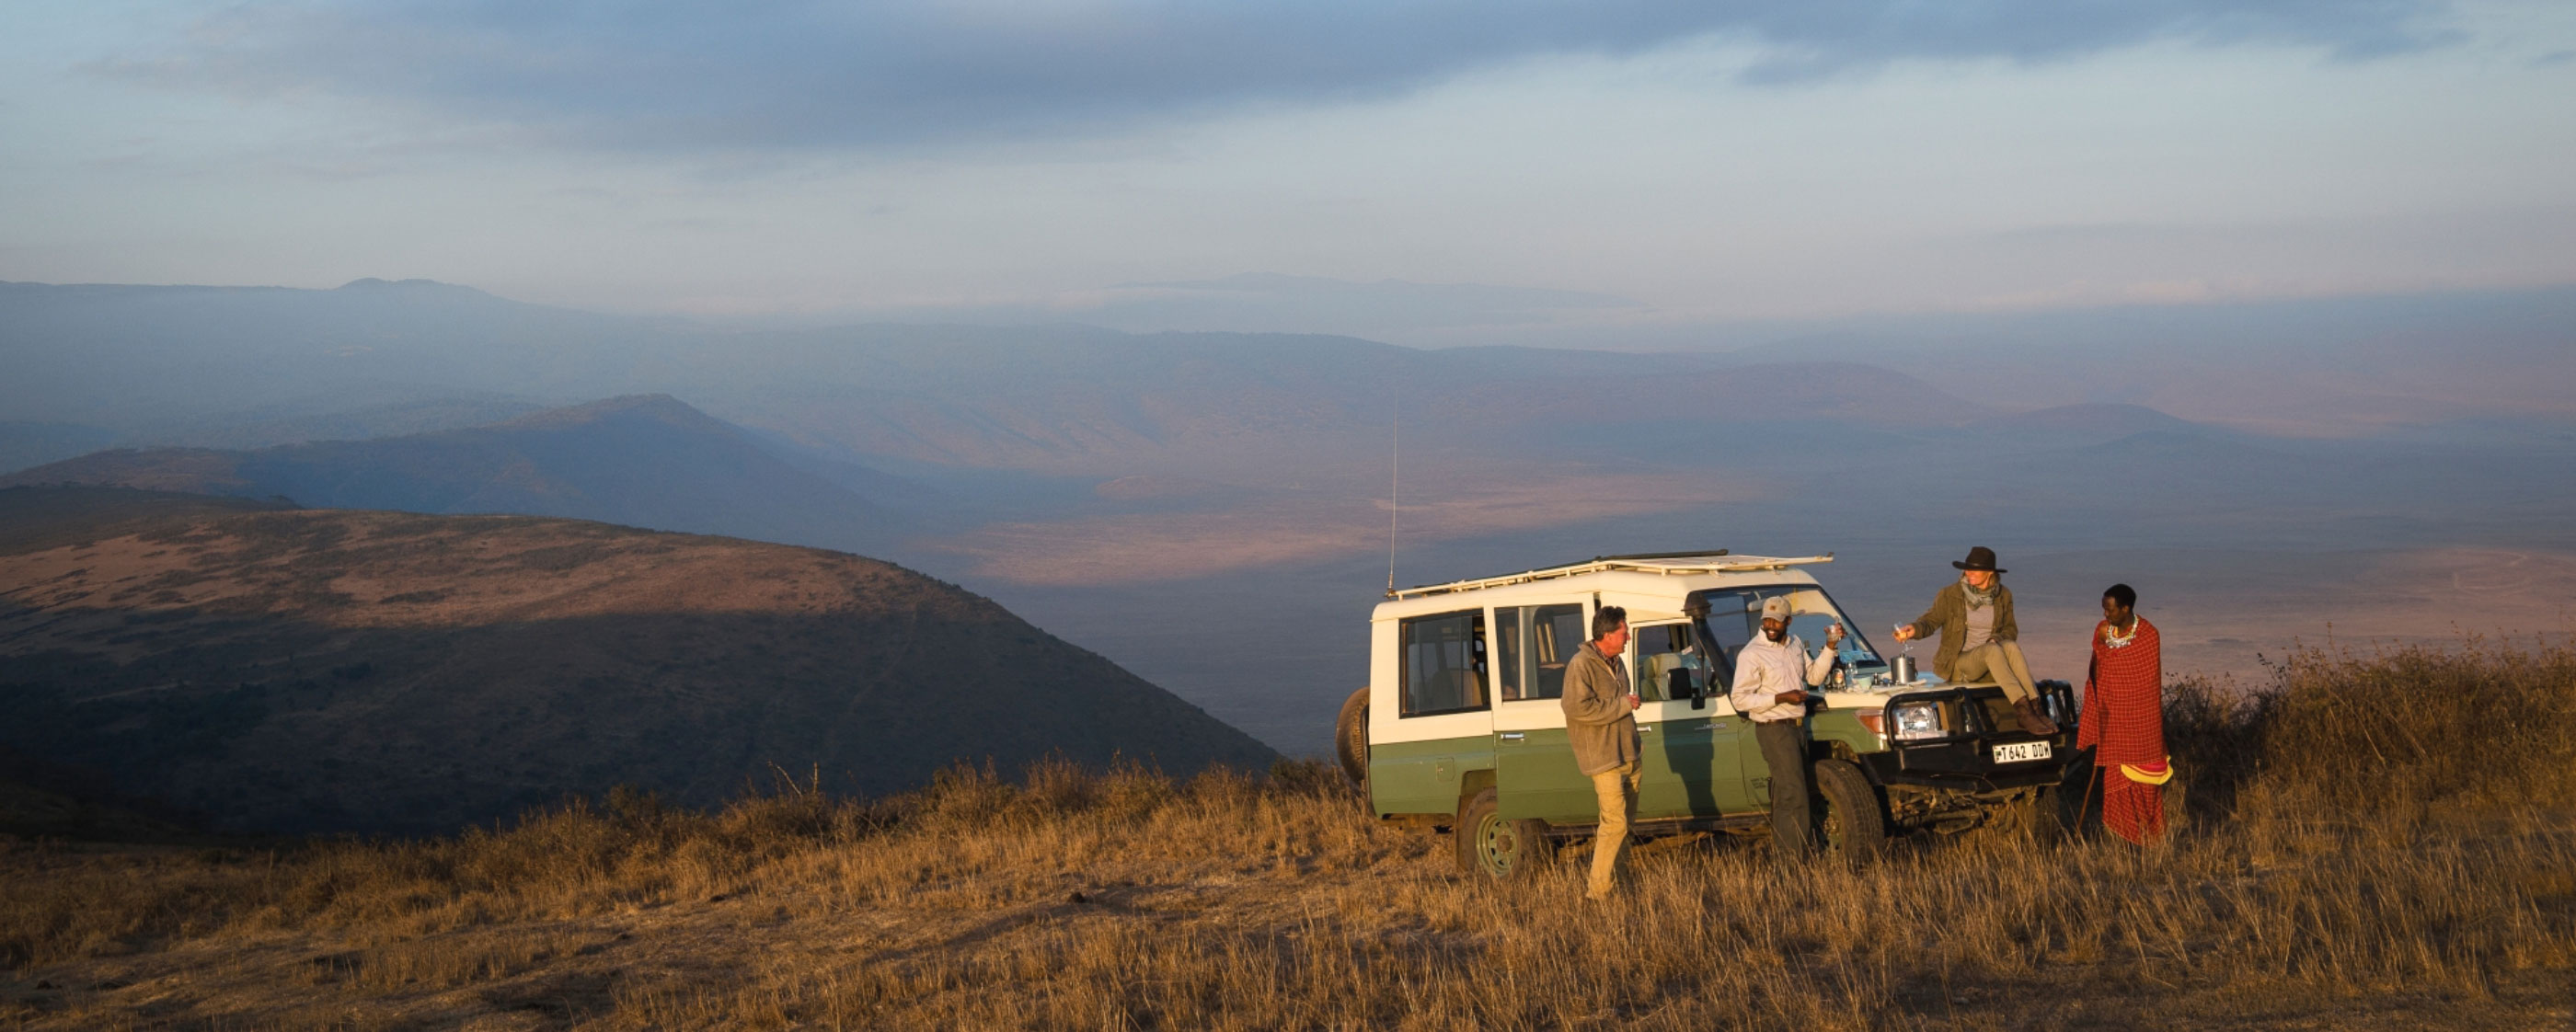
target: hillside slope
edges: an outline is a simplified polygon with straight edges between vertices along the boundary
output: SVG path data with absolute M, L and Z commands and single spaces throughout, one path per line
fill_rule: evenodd
M 949 763 L 991 760 L 1005 770 L 1052 753 L 1096 765 L 1124 755 L 1183 773 L 1217 762 L 1260 767 L 1271 750 L 1106 660 L 1043 633 L 986 599 L 898 567 L 852 555 L 729 539 L 672 535 L 562 519 L 297 510 L 229 512 L 139 492 L 17 487 L 0 498 L 0 700 L 14 716 L 0 727 L 0 747 L 93 776 L 105 790 L 194 810 L 222 829 L 285 831 L 437 831 L 505 816 L 525 806 L 630 783 L 683 803 L 712 804 L 784 772 L 867 793 L 918 785 Z M 85 511 L 95 537 L 67 527 L 65 513 Z

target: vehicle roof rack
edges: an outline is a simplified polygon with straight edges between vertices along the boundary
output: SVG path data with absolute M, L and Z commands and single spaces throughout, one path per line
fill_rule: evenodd
M 1832 562 L 1833 553 L 1803 557 L 1774 557 L 1731 554 L 1726 550 L 1602 556 L 1586 561 L 1505 575 L 1387 590 L 1388 599 L 1403 599 L 1555 579 L 1597 572 L 1626 571 L 1679 575 L 1785 569 L 1790 566 Z

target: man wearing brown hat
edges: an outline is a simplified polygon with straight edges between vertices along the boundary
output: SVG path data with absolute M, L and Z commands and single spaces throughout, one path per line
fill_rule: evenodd
M 1928 610 L 1914 622 L 1896 627 L 1895 638 L 1904 642 L 1939 631 L 1942 639 L 1934 661 L 1934 672 L 1947 682 L 1978 681 L 1992 676 L 2011 701 L 2021 730 L 2034 735 L 2054 735 L 2058 729 L 2040 712 L 2036 686 L 2019 645 L 2011 591 L 2000 584 L 1996 553 L 1988 547 L 1971 547 L 1966 559 L 1951 564 L 1962 572 L 1959 581 L 1944 587 Z

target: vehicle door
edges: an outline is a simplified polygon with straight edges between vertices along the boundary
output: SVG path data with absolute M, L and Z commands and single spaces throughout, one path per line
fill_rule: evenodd
M 1706 709 L 1691 712 L 1704 714 L 1708 728 L 1711 771 L 1710 792 L 1720 812 L 1728 814 L 1759 812 L 1768 806 L 1749 783 L 1755 778 L 1768 778 L 1749 721 L 1734 708 L 1729 696 L 1734 682 L 1735 658 L 1757 630 L 1762 594 L 1747 590 L 1711 590 L 1693 596 L 1696 603 L 1706 603 L 1709 609 L 1692 622 L 1694 640 L 1689 644 L 1705 674 Z
M 1720 795 L 1720 784 L 1738 782 L 1738 762 L 1733 752 L 1735 733 L 1722 693 L 1713 701 L 1706 694 L 1711 672 L 1690 622 L 1676 620 L 1633 625 L 1627 664 L 1641 702 L 1638 717 L 1643 767 L 1638 802 L 1639 818 L 1719 817 L 1731 800 Z
M 1822 592 L 1811 587 L 1784 585 L 1705 593 L 1711 609 L 1706 620 L 1713 641 L 1725 643 L 1722 650 L 1731 661 L 1759 631 L 1760 613 L 1764 600 L 1775 595 L 1788 598 L 1793 610 L 1788 633 L 1808 646 L 1806 655 L 1811 658 L 1827 639 L 1826 628 L 1841 616 Z M 1739 729 L 1742 745 L 1737 755 L 1748 808 L 1767 812 L 1770 806 L 1770 768 L 1753 737 L 1752 725 L 1729 705 L 1727 711 Z
M 1401 619 L 1390 629 L 1393 663 L 1385 675 L 1395 682 L 1392 697 L 1372 706 L 1369 772 L 1371 797 L 1377 813 L 1457 813 L 1463 791 L 1464 773 L 1490 768 L 1493 741 L 1484 608 L 1473 608 Z M 1393 712 L 1383 717 L 1374 712 L 1382 708 Z
M 1535 818 L 1561 823 L 1589 823 L 1597 820 L 1597 798 L 1589 778 L 1582 774 L 1573 756 L 1561 705 L 1567 665 L 1586 640 L 1590 615 L 1581 601 L 1493 608 L 1491 620 L 1498 702 L 1494 715 L 1496 772 L 1500 815 L 1509 819 Z

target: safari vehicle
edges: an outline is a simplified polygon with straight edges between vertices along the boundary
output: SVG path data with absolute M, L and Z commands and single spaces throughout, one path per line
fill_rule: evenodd
M 1337 729 L 1340 757 L 1378 820 L 1455 830 L 1457 860 L 1466 869 L 1506 878 L 1544 857 L 1554 840 L 1588 836 L 1597 818 L 1594 790 L 1574 761 L 1560 703 L 1568 661 L 1585 641 L 1596 608 L 1623 606 L 1632 632 L 1624 660 L 1642 704 L 1636 713 L 1643 771 L 1633 832 L 1646 836 L 1694 831 L 1768 835 L 1771 775 L 1746 718 L 1728 700 L 1734 657 L 1757 633 L 1764 600 L 1785 596 L 1793 609 L 1791 633 L 1820 648 L 1833 620 L 1845 627 L 1836 673 L 1810 704 L 1812 783 L 1827 848 L 1858 856 L 1875 852 L 1890 835 L 2002 826 L 2046 834 L 2057 828 L 2049 795 L 2072 748 L 2074 699 L 2065 681 L 2042 682 L 2044 710 L 2062 730 L 2043 738 L 2020 731 L 2001 689 L 1990 682 L 1950 684 L 1923 675 L 1897 682 L 1888 663 L 1806 569 L 1833 557 L 1778 558 L 1716 552 L 1608 556 L 1560 567 L 1390 591 L 1372 615 L 1370 683 L 1346 700 Z

